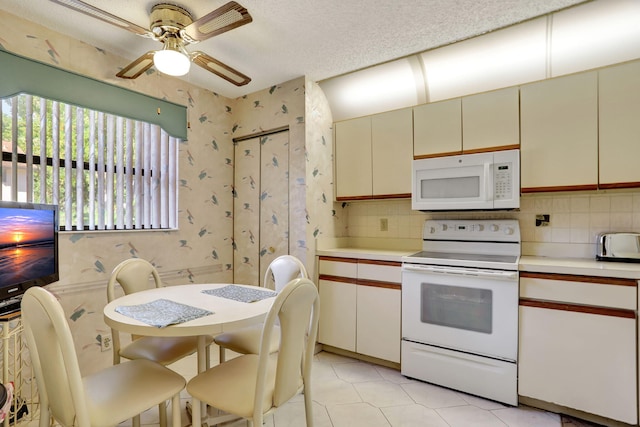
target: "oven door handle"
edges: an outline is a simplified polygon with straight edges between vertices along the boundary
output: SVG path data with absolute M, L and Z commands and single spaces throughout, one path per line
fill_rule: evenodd
M 408 271 L 428 273 L 433 273 L 455 275 L 459 275 L 508 280 L 514 280 L 518 278 L 518 271 L 504 271 L 484 270 L 474 269 L 456 268 L 440 266 L 436 266 L 405 264 L 403 266 L 403 270 Z

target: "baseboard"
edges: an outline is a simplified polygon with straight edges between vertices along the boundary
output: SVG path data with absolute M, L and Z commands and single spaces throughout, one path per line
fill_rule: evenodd
M 524 396 L 519 396 L 518 400 L 521 404 L 541 409 L 560 414 L 563 414 L 600 425 L 610 427 L 628 427 L 637 426 L 634 424 L 629 424 L 585 412 L 559 405 Z
M 322 350 L 331 353 L 352 358 L 379 365 L 391 368 L 400 371 L 400 363 L 393 362 L 386 360 L 373 357 L 357 353 L 323 344 L 322 345 Z

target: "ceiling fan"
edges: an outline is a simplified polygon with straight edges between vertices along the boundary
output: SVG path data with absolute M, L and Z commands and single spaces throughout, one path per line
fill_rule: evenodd
M 187 52 L 185 47 L 190 44 L 194 44 L 251 22 L 252 18 L 246 9 L 233 0 L 195 21 L 187 10 L 177 5 L 165 3 L 157 4 L 151 8 L 150 15 L 151 24 L 148 30 L 144 28 L 80 0 L 49 0 L 55 3 L 127 30 L 141 36 L 163 42 L 163 49 L 145 53 L 117 73 L 117 77 L 128 79 L 135 79 L 154 65 L 161 73 L 177 76 L 186 74 L 192 62 L 237 86 L 243 86 L 252 81 L 249 77 L 201 51 Z

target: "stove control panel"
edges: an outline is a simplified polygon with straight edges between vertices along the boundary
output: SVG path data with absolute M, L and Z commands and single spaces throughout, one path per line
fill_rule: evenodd
M 520 242 L 520 233 L 518 220 L 511 219 L 471 220 L 427 220 L 424 225 L 423 232 L 423 240 L 453 240 L 476 241 L 495 241 Z

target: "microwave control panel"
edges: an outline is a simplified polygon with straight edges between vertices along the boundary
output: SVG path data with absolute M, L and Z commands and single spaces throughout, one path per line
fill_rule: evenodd
M 512 165 L 509 161 L 508 163 L 496 163 L 494 166 L 494 195 L 495 200 L 503 200 L 512 198 L 513 184 L 513 171 Z

